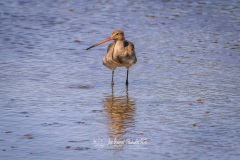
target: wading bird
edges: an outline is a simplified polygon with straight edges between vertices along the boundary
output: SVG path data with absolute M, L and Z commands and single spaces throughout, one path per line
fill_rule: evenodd
M 104 56 L 102 60 L 103 64 L 111 70 L 112 70 L 112 83 L 110 84 L 114 85 L 114 70 L 118 67 L 125 67 L 127 68 L 126 85 L 128 85 L 128 78 L 129 68 L 138 61 L 135 53 L 134 45 L 132 42 L 125 40 L 124 33 L 122 30 L 114 30 L 111 35 L 111 36 L 92 46 L 86 49 L 88 50 L 99 45 L 111 40 L 114 40 L 108 47 L 106 55 Z

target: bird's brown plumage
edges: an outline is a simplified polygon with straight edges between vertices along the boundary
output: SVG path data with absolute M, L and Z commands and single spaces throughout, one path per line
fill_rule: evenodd
M 118 67 L 124 67 L 128 68 L 130 67 L 137 62 L 137 59 L 135 54 L 134 47 L 133 43 L 129 42 L 130 41 L 125 41 L 123 45 L 124 47 L 124 49 L 119 51 L 114 49 L 116 47 L 117 49 L 116 42 L 111 43 L 108 47 L 107 53 L 106 54 L 103 58 L 102 60 L 104 65 L 110 69 L 111 70 L 115 70 L 117 66 Z
M 127 69 L 127 75 L 126 84 L 128 84 L 128 73 L 129 67 L 130 67 L 137 62 L 137 58 L 135 52 L 134 44 L 132 42 L 125 40 L 124 32 L 121 30 L 114 30 L 111 35 L 111 36 L 96 44 L 88 48 L 89 49 L 99 45 L 106 42 L 110 40 L 114 40 L 108 47 L 106 55 L 104 56 L 102 60 L 104 65 L 110 69 L 111 71 L 112 69 L 112 85 L 113 83 L 113 78 L 114 70 L 118 67 L 126 67 Z

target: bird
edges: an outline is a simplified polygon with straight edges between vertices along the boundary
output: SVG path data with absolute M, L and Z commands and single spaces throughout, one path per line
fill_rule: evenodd
M 126 67 L 127 71 L 126 80 L 126 86 L 128 86 L 128 80 L 129 68 L 134 64 L 137 62 L 137 56 L 136 58 L 135 48 L 133 43 L 127 40 L 125 40 L 124 32 L 121 30 L 117 29 L 112 32 L 111 36 L 93 45 L 86 49 L 87 50 L 102 44 L 108 41 L 113 40 L 113 42 L 108 46 L 106 55 L 102 58 L 103 65 L 112 70 L 112 80 L 111 84 L 113 87 L 114 83 L 114 70 L 118 67 Z

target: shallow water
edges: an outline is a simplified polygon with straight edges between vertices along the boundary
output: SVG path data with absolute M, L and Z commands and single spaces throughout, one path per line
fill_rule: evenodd
M 0 3 L 0 50 L 1 54 L 0 65 L 0 122 L 0 158 L 5 160 L 16 159 L 49 159 L 53 160 L 68 159 L 196 159 L 238 160 L 240 156 L 240 106 L 239 102 L 240 94 L 240 47 L 239 43 L 240 23 L 240 4 L 239 0 L 221 1 L 217 0 L 209 1 L 205 0 L 199 1 L 172 1 L 168 0 L 156 1 L 136 1 L 126 0 L 120 2 L 116 0 L 110 2 L 102 0 L 94 2 L 89 1 L 65 0 L 45 1 L 6 0 Z M 111 89 L 111 71 L 103 66 L 101 60 L 106 51 L 107 44 L 85 51 L 86 48 L 109 36 L 114 29 L 124 29 L 126 38 L 135 44 L 138 60 L 137 64 L 130 69 L 129 86 L 125 87 L 126 68 L 118 68 L 115 72 L 115 86 Z

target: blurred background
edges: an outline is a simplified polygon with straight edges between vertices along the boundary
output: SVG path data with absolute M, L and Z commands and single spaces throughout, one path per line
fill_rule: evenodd
M 6 160 L 19 159 L 48 159 L 52 160 L 69 159 L 133 159 L 132 157 L 139 159 L 200 159 L 237 160 L 240 155 L 240 128 L 239 123 L 240 107 L 239 102 L 240 94 L 240 45 L 239 41 L 240 25 L 240 2 L 236 0 L 202 0 L 198 1 L 190 0 L 121 0 L 98 0 L 94 1 L 84 0 L 44 0 L 40 1 L 20 0 L 2 0 L 0 4 L 0 141 L 0 158 Z M 130 70 L 129 77 L 129 86 L 125 87 L 126 68 L 118 68 L 115 72 L 115 87 L 111 87 L 111 71 L 102 64 L 102 58 L 106 53 L 108 43 L 87 51 L 84 49 L 111 35 L 113 29 L 123 29 L 126 39 L 134 43 L 138 61 Z M 116 145 L 108 144 L 114 140 L 125 143 Z M 128 140 L 137 143 L 129 145 Z

